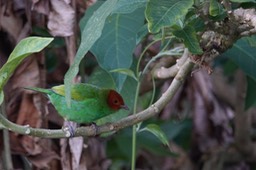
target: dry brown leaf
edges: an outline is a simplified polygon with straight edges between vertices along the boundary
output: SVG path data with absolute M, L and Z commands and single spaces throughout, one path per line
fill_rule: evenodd
M 21 17 L 14 12 L 12 4 L 10 1 L 7 1 L 0 5 L 3 5 L 1 6 L 0 7 L 0 30 L 1 28 L 5 31 L 10 35 L 15 42 L 17 42 L 17 37 L 18 39 L 21 30 L 23 26 L 23 22 Z
M 34 156 L 28 156 L 29 161 L 38 168 L 41 169 L 45 168 L 49 168 L 49 163 L 57 159 L 60 159 L 58 155 L 53 151 L 50 150 L 51 148 L 46 149 L 45 147 L 41 153 Z
M 179 104 L 180 106 L 181 102 L 181 98 L 185 96 L 182 96 L 183 92 L 183 87 L 182 89 L 183 85 L 182 87 L 178 89 L 178 90 L 171 101 L 167 104 L 161 113 L 160 118 L 164 120 L 167 120 L 173 118 L 179 118 L 177 117 L 182 115 L 178 115 L 176 114 L 180 112 Z M 166 91 L 169 86 L 171 82 L 170 81 L 166 81 L 162 87 L 161 90 L 162 94 L 163 93 Z
M 46 15 L 48 15 L 50 10 L 49 7 L 49 2 L 50 4 L 49 0 L 32 0 L 32 7 L 31 7 L 33 11 L 37 11 L 39 13 Z
M 36 60 L 36 58 L 30 57 L 32 58 L 27 58 L 16 70 L 12 77 L 10 79 L 6 87 L 6 96 L 7 98 L 6 103 L 6 107 L 8 118 L 15 122 L 17 121 L 19 115 L 18 115 L 21 103 L 22 103 L 22 99 L 27 99 L 27 97 L 24 97 L 23 94 L 25 92 L 29 93 L 29 91 L 24 91 L 23 87 L 29 87 L 38 86 L 39 82 L 39 73 L 38 68 L 39 70 Z M 21 122 L 26 123 L 30 123 L 31 119 L 25 115 L 24 115 Z M 35 110 L 26 110 L 29 112 L 33 112 Z M 32 101 L 32 97 L 31 99 L 30 103 Z M 28 119 L 27 121 L 24 120 Z M 24 114 L 24 112 L 21 113 Z M 37 124 L 32 124 L 35 125 Z
M 65 139 L 61 139 L 61 152 L 62 158 L 61 156 L 62 166 L 64 168 L 69 167 L 73 167 L 70 169 L 80 169 L 80 161 L 83 149 L 84 144 L 84 140 L 83 137 L 74 137 L 76 138 Z M 73 122 L 64 122 L 64 126 L 68 126 L 67 125 L 74 127 L 72 128 L 77 128 L 77 123 Z M 66 165 L 69 164 L 68 166 Z
M 73 30 L 75 18 L 75 13 L 72 7 L 64 1 L 62 0 L 52 0 L 50 1 L 51 3 L 52 10 L 50 13 L 48 17 L 48 22 L 47 26 L 53 36 L 62 36 L 64 37 L 73 35 Z
M 111 164 L 111 160 L 107 159 L 104 145 L 103 144 L 99 139 L 95 138 L 89 138 L 88 141 L 88 145 L 87 149 L 84 150 L 84 152 L 83 156 L 86 157 L 86 161 L 84 162 L 87 166 L 88 169 L 99 170 L 105 170 L 109 169 L 109 168 Z
M 13 76 L 10 81 L 11 81 L 13 91 L 14 89 L 19 89 L 23 91 L 24 90 L 20 87 L 31 87 L 38 86 L 40 85 L 39 81 L 40 82 L 39 68 L 37 62 L 37 55 L 30 55 L 32 56 L 24 60 L 16 70 Z
M 33 104 L 33 102 L 32 95 L 31 95 L 24 93 L 22 99 L 18 116 L 16 123 L 19 124 L 24 125 L 28 125 L 32 127 L 40 127 L 41 125 L 42 120 L 41 119 L 41 115 Z M 22 152 L 27 153 L 30 155 L 34 155 L 38 154 L 42 152 L 42 150 L 40 146 L 38 146 L 36 138 L 29 136 L 23 136 L 19 138 L 20 140 L 19 145 L 21 145 L 24 150 L 24 151 Z M 17 145 L 14 145 L 14 150 L 16 146 L 17 148 Z
M 72 166 L 71 163 L 71 155 L 70 151 L 68 147 L 68 139 L 62 138 L 64 139 L 60 139 L 60 143 L 61 151 L 60 150 L 61 156 L 61 160 L 62 170 L 70 170 Z
M 84 141 L 83 137 L 76 137 L 74 138 L 70 138 L 69 141 L 70 150 L 72 155 L 72 168 L 75 169 L 79 169 L 79 166 L 82 153 L 83 149 Z
M 190 94 L 193 107 L 193 118 L 194 130 L 193 132 L 195 136 L 195 142 L 197 146 L 201 152 L 205 152 L 217 147 L 224 143 L 227 144 L 232 140 L 232 130 L 229 126 L 229 123 L 232 118 L 233 112 L 227 105 L 216 98 L 212 85 L 211 78 L 205 71 L 199 71 L 193 74 L 192 81 L 193 85 L 191 91 L 190 89 Z

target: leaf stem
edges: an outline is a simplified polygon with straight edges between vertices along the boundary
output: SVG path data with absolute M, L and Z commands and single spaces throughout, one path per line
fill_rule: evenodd
M 152 82 L 153 87 L 152 90 L 153 88 L 152 93 L 151 99 L 149 105 L 150 107 L 152 105 L 155 97 L 156 89 L 155 80 L 153 75 L 151 76 L 152 78 Z
M 132 151 L 131 166 L 131 170 L 135 170 L 136 156 L 136 131 L 137 127 L 136 129 L 137 124 L 135 124 L 133 125 L 132 134 Z M 139 98 L 140 84 L 141 84 L 140 81 L 138 81 L 136 91 L 135 98 L 134 102 L 133 115 L 135 115 L 137 110 L 138 96 Z M 140 78 L 137 79 L 140 80 Z
M 184 49 L 183 47 L 177 47 L 168 51 L 161 52 L 159 53 L 155 56 L 147 63 L 142 72 L 142 75 L 144 75 L 148 69 L 148 68 L 152 62 L 156 61 L 157 59 L 166 55 L 168 56 L 181 55 L 182 55 L 181 51 L 182 53 Z
M 162 38 L 158 38 L 160 39 L 157 39 L 153 41 L 146 46 L 141 54 L 140 53 L 139 59 L 137 63 L 136 72 L 136 76 L 139 77 L 139 67 L 142 59 L 147 50 L 154 44 L 157 42 L 162 40 Z M 170 37 L 166 36 L 168 37 L 163 38 L 165 39 L 169 39 L 174 38 L 172 36 Z

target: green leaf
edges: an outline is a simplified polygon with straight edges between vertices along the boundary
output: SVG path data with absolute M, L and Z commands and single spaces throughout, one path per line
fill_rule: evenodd
M 160 126 L 168 137 L 168 139 L 171 139 L 176 143 L 183 148 L 183 149 L 188 150 L 191 148 L 191 142 L 192 124 L 193 124 L 191 119 L 185 119 L 179 122 L 175 121 L 169 121 Z
M 116 72 L 127 75 L 131 77 L 135 80 L 137 81 L 137 79 L 134 73 L 131 69 L 122 68 L 118 68 L 118 69 L 111 70 L 110 72 Z
M 150 32 L 154 33 L 159 32 L 159 31 L 162 27 L 169 26 L 176 24 L 176 22 L 187 14 L 188 10 L 192 7 L 193 3 L 193 0 L 149 0 L 146 7 L 146 18 L 148 22 L 148 28 Z
M 182 29 L 176 30 L 173 31 L 173 33 L 176 37 L 181 38 L 184 42 L 185 46 L 188 48 L 191 53 L 196 54 L 202 54 L 203 52 L 199 44 L 199 42 L 197 38 L 196 32 L 193 27 L 192 27 L 188 25 L 186 26 Z
M 178 144 L 178 145 L 184 149 L 188 150 L 190 148 L 191 140 L 191 136 L 192 122 L 190 119 L 186 119 L 180 122 L 174 121 L 160 122 L 156 122 L 154 123 L 158 125 L 162 127 L 161 128 L 165 133 L 165 134 L 168 138 L 168 140 L 171 140 Z M 165 147 L 161 147 L 159 146 L 162 142 L 157 138 L 149 133 L 139 133 L 138 136 L 138 145 L 148 150 L 153 153 L 158 155 L 162 155 L 177 156 L 177 153 L 173 153 L 170 148 L 169 150 Z
M 219 15 L 223 13 L 224 11 L 224 9 L 222 5 L 216 0 L 210 0 L 209 14 L 212 16 L 214 16 L 214 17 Z
M 13 73 L 16 68 L 21 62 L 22 60 L 28 56 L 33 53 L 39 52 L 44 48 L 51 42 L 52 42 L 53 38 L 33 37 L 29 37 L 22 40 L 18 43 L 13 51 L 9 57 L 7 61 L 0 70 L 0 92 L 2 91 L 4 86 L 10 77 Z
M 144 10 L 140 8 L 132 13 L 128 14 L 115 14 L 108 17 L 102 35 L 94 45 L 91 50 L 96 57 L 100 66 L 104 69 L 108 71 L 118 68 L 129 68 L 131 64 L 132 60 L 132 54 L 137 42 L 136 41 L 136 37 L 137 33 L 143 25 L 144 21 L 144 16 L 143 14 Z M 90 17 L 94 12 L 96 10 L 102 5 L 102 1 L 98 1 L 98 2 L 87 10 L 86 14 L 80 22 L 80 27 L 82 30 Z M 114 79 L 119 90 L 121 89 L 127 75 L 121 75 L 114 72 L 112 75 Z
M 3 103 L 4 99 L 4 95 L 3 91 L 0 91 L 0 105 Z
M 233 76 L 235 74 L 235 70 L 236 72 L 238 68 L 238 65 L 234 63 L 231 59 L 227 59 L 222 65 L 224 66 L 222 66 L 223 68 L 223 72 L 225 76 Z
M 110 88 L 114 89 L 115 88 L 115 84 L 113 79 L 111 75 L 106 71 L 103 69 L 99 67 L 97 67 L 90 76 L 88 82 L 89 83 L 95 85 L 99 87 L 106 88 Z M 102 81 L 103 80 L 105 81 Z
M 155 135 L 163 144 L 168 146 L 169 148 L 169 144 L 168 139 L 166 135 L 157 124 L 150 124 L 148 125 L 144 128 L 140 130 L 140 132 L 143 131 L 147 131 Z
M 252 2 L 256 3 L 256 1 L 254 0 L 229 0 L 232 2 L 241 3 Z
M 125 14 L 126 13 L 131 13 L 137 9 L 143 7 L 145 7 L 147 0 L 127 0 L 129 1 L 125 0 L 119 0 L 117 4 L 115 9 L 114 9 L 113 13 Z
M 228 57 L 237 65 L 249 76 L 253 79 L 256 80 L 256 57 L 256 48 L 250 45 L 251 44 L 253 44 L 253 42 L 256 42 L 256 36 L 251 36 L 253 37 L 246 37 L 242 38 L 235 43 L 232 48 L 225 52 L 225 53 L 221 55 L 224 56 Z
M 256 47 L 256 42 L 255 38 L 247 38 L 247 40 L 250 46 L 254 48 Z
M 256 85 L 256 80 L 253 79 L 248 76 L 247 77 L 247 90 L 245 102 L 245 108 L 246 110 L 252 106 L 256 106 L 256 87 L 255 89 Z
M 204 31 L 205 27 L 204 20 L 198 17 L 196 17 L 194 18 L 187 24 L 194 28 L 196 32 L 200 32 Z
M 178 122 L 177 121 L 155 122 L 153 123 L 157 123 L 166 134 L 169 140 L 173 141 L 177 144 L 183 149 L 187 151 L 191 148 L 191 143 L 192 123 L 192 119 L 186 119 Z M 107 155 L 110 159 L 114 161 L 122 159 L 129 163 L 131 156 L 131 143 L 132 133 L 131 128 L 126 128 L 121 130 L 113 136 L 113 140 L 108 140 L 106 145 L 106 149 Z M 147 151 L 158 156 L 177 156 L 177 153 L 172 152 L 164 146 L 160 140 L 153 135 L 147 132 L 143 133 L 139 133 L 137 136 L 137 145 L 136 149 L 139 153 L 142 148 Z
M 117 68 L 130 68 L 133 60 L 133 52 L 136 46 L 136 37 L 137 33 L 143 25 L 144 21 L 144 17 L 143 12 L 145 11 L 139 9 L 129 14 L 114 14 L 107 18 L 107 22 L 104 27 L 102 35 L 98 40 L 93 46 L 91 50 L 96 57 L 100 66 L 106 70 L 110 71 Z M 116 83 L 117 88 L 121 90 L 126 77 L 125 75 L 114 73 L 112 75 Z
M 125 162 L 130 162 L 131 156 L 132 146 L 132 142 L 131 138 L 132 136 L 131 127 L 129 127 L 119 131 L 118 133 L 114 135 L 112 140 L 108 140 L 106 144 L 106 149 L 107 157 L 110 158 L 112 159 L 110 160 L 116 160 L 116 159 L 120 160 L 121 159 L 127 161 Z
M 117 2 L 117 0 L 108 0 L 97 9 L 90 18 L 85 26 L 82 31 L 81 43 L 79 47 L 75 57 L 74 62 L 69 69 L 66 74 L 64 78 L 66 96 L 66 100 L 68 105 L 70 105 L 71 97 L 71 88 L 72 82 L 79 70 L 79 65 L 81 61 L 85 55 L 90 49 L 93 45 L 98 39 L 101 36 L 103 28 L 105 24 L 106 18 L 111 14 L 115 7 Z
M 138 45 L 145 37 L 149 32 L 148 33 L 148 28 L 146 23 L 145 25 L 143 25 L 137 33 L 136 38 L 136 45 Z

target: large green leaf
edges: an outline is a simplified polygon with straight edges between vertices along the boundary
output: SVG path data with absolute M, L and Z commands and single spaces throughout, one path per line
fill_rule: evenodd
M 41 51 L 44 48 L 53 40 L 53 38 L 33 37 L 29 37 L 22 40 L 18 43 L 13 51 L 9 57 L 7 61 L 0 70 L 0 94 L 2 91 L 4 86 L 16 68 L 21 62 L 22 60 L 31 54 L 34 53 Z
M 205 27 L 205 25 L 204 20 L 198 17 L 195 17 L 195 14 L 192 18 L 191 16 L 191 20 L 186 24 L 189 25 L 197 32 L 201 32 L 204 31 Z
M 180 19 L 186 15 L 188 11 L 192 6 L 193 4 L 193 0 L 149 0 L 146 7 L 146 18 L 148 22 L 148 27 L 149 31 L 155 33 L 159 31 L 162 27 L 167 26 L 171 26 L 175 24 L 176 24 L 177 20 Z
M 169 147 L 170 147 L 169 144 L 169 143 L 168 139 L 166 135 L 162 130 L 157 124 L 148 124 L 145 128 L 141 129 L 140 132 L 145 131 L 147 131 L 151 133 L 157 137 L 163 144 Z
M 221 55 L 225 56 L 229 58 L 239 67 L 248 75 L 247 80 L 247 92 L 245 102 L 245 109 L 247 109 L 252 106 L 256 104 L 256 92 L 255 88 L 256 82 L 256 50 L 255 46 L 256 42 L 256 36 L 251 36 L 253 37 L 246 37 L 239 40 L 233 45 L 233 47 L 223 54 Z
M 202 54 L 203 52 L 201 48 L 200 49 L 199 40 L 197 38 L 196 32 L 194 28 L 188 25 L 186 26 L 182 29 L 180 29 L 173 31 L 173 33 L 176 37 L 181 38 L 184 42 L 185 46 L 189 49 L 190 52 L 194 54 Z
M 115 9 L 114 9 L 113 13 L 121 13 L 125 14 L 126 13 L 130 13 L 134 11 L 139 8 L 144 7 L 145 7 L 147 0 L 119 0 L 117 4 Z
M 101 36 L 103 28 L 105 24 L 106 18 L 111 14 L 115 7 L 118 0 L 108 0 L 97 9 L 90 18 L 87 23 L 84 27 L 82 31 L 81 43 L 76 54 L 74 62 L 71 66 L 66 74 L 64 79 L 66 95 L 67 104 L 70 105 L 71 97 L 71 85 L 73 80 L 77 74 L 79 70 L 79 65 L 81 61 L 85 55 L 90 49 L 100 36 Z
M 140 8 L 128 14 L 114 14 L 108 17 L 107 19 L 101 36 L 91 49 L 92 52 L 96 57 L 100 66 L 104 69 L 108 71 L 118 69 L 126 69 L 130 67 L 132 62 L 132 54 L 134 49 L 136 45 L 136 35 L 137 33 L 143 25 L 144 19 L 143 9 Z M 98 9 L 102 5 L 103 1 L 98 1 L 97 3 L 87 10 L 86 14 L 80 22 L 81 29 L 83 29 L 91 15 L 93 15 L 94 11 Z M 111 73 L 114 79 L 119 90 L 121 90 L 126 77 L 127 76 L 122 74 L 116 73 Z M 126 4 L 137 4 L 133 1 L 126 2 L 122 1 L 122 3 Z M 119 4 L 120 7 L 120 0 L 117 5 Z
M 114 135 L 112 140 L 108 140 L 106 144 L 106 152 L 109 159 L 110 157 L 112 161 L 115 161 L 116 159 L 120 160 L 121 159 L 127 161 L 125 162 L 130 162 L 131 160 L 132 142 L 131 137 L 132 139 L 132 134 L 131 127 L 129 127 L 119 131 L 118 133 Z
M 256 36 L 251 36 L 253 37 L 249 37 L 243 38 L 239 40 L 234 44 L 232 48 L 227 51 L 223 54 L 221 55 L 229 57 L 235 64 L 236 64 L 249 76 L 253 79 L 256 80 L 256 48 L 250 45 L 252 44 L 256 44 L 252 42 L 256 42 Z
M 171 121 L 165 122 L 160 123 L 160 122 L 157 123 L 161 128 L 167 137 L 169 141 L 173 141 L 183 148 L 184 149 L 189 149 L 190 142 L 191 136 L 191 130 L 192 124 L 191 120 L 187 119 L 180 122 Z M 149 133 L 140 133 L 136 136 L 138 136 L 138 144 L 139 146 L 148 150 L 153 153 L 154 153 L 158 155 L 164 155 L 177 156 L 177 154 L 172 152 L 169 148 L 168 150 L 167 147 L 163 147 L 162 142 L 159 141 L 156 137 Z
M 134 49 L 136 45 L 136 34 L 143 25 L 144 21 L 144 17 L 143 10 L 139 9 L 132 13 L 126 14 L 114 14 L 107 18 L 107 22 L 104 27 L 102 35 L 98 40 L 93 46 L 91 50 L 96 57 L 100 66 L 108 71 L 113 70 L 119 68 L 128 68 L 131 66 L 133 57 L 132 56 Z M 119 90 L 121 89 L 125 80 L 126 75 L 121 74 L 117 73 L 113 73 L 112 75 L 114 79 Z
M 171 121 L 160 123 L 162 122 L 151 122 L 156 123 L 161 126 L 161 128 L 165 133 L 170 141 L 174 141 L 176 143 L 184 149 L 189 150 L 191 142 L 192 120 L 184 120 L 180 122 Z M 131 156 L 131 143 L 132 133 L 131 128 L 125 128 L 117 133 L 117 134 L 113 136 L 113 140 L 108 141 L 106 146 L 106 150 L 108 157 L 110 157 L 112 161 L 115 161 L 121 159 L 125 160 L 126 162 L 130 161 Z M 175 156 L 178 154 L 173 153 L 165 146 L 153 135 L 149 133 L 144 132 L 138 133 L 137 138 L 137 145 L 136 150 L 139 152 L 141 148 L 142 148 L 150 152 L 159 156 Z
M 112 77 L 108 72 L 103 69 L 99 67 L 97 67 L 90 76 L 88 82 L 89 83 L 97 86 L 103 88 L 110 88 L 114 89 L 115 88 L 115 84 L 114 81 Z

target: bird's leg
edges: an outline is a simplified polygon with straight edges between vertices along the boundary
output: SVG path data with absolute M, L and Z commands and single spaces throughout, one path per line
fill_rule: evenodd
M 93 128 L 94 132 L 94 135 L 95 137 L 98 133 L 98 125 L 97 127 L 96 123 L 92 122 L 90 126 Z
M 69 121 L 66 121 L 65 119 L 64 124 L 62 128 L 65 133 L 67 137 L 74 137 L 75 135 L 75 131 L 77 127 L 77 123 Z

